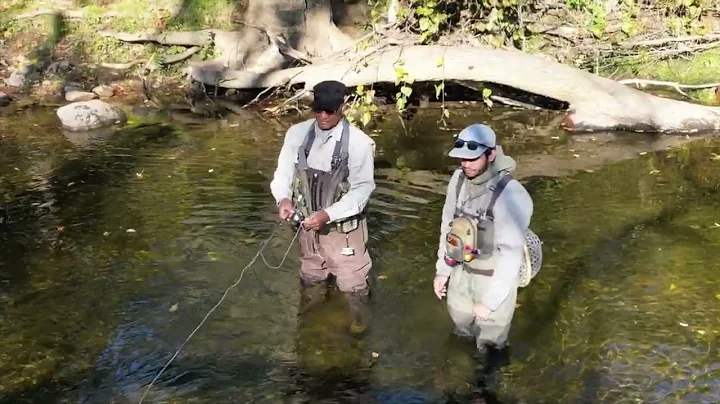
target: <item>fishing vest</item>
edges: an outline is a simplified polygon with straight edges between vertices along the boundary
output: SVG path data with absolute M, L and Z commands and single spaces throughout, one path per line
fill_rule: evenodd
M 311 125 L 310 129 L 298 151 L 298 155 L 295 172 L 295 179 L 293 185 L 293 200 L 295 208 L 306 218 L 317 212 L 330 206 L 342 198 L 350 189 L 350 185 L 347 180 L 349 174 L 348 161 L 349 155 L 348 150 L 350 130 L 350 123 L 345 118 L 338 123 L 343 126 L 341 137 L 336 141 L 331 161 L 331 171 L 324 171 L 311 168 L 306 163 L 316 137 L 314 121 Z M 328 225 L 324 230 L 348 233 L 358 228 L 361 220 L 364 216 L 364 211 L 359 214 Z
M 455 210 L 451 224 L 451 228 L 446 238 L 446 257 L 459 264 L 465 265 L 471 269 L 478 270 L 494 270 L 497 266 L 499 256 L 495 239 L 494 207 L 497 200 L 509 182 L 513 179 L 510 173 L 504 172 L 492 178 L 482 185 L 483 189 L 469 199 L 465 197 L 461 204 L 460 194 L 466 178 L 464 173 L 460 172 L 455 192 Z M 519 269 L 519 287 L 525 287 L 540 269 L 542 258 L 541 241 L 529 228 L 525 236 L 523 265 Z

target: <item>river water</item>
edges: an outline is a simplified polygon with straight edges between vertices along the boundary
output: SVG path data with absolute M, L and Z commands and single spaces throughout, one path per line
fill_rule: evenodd
M 426 109 L 405 123 L 391 115 L 370 132 L 377 142 L 377 190 L 371 201 L 370 246 L 373 259 L 369 323 L 363 334 L 351 333 L 345 298 L 331 287 L 310 305 L 302 305 L 295 247 L 279 270 L 266 267 L 260 259 L 246 274 L 149 391 L 145 402 L 190 403 L 439 403 L 720 402 L 720 257 L 720 207 L 718 199 L 720 141 L 704 138 L 618 134 L 566 135 L 552 115 L 499 109 L 490 116 L 469 109 L 454 111 L 450 128 L 438 128 L 439 111 Z M 192 125 L 175 122 L 139 123 L 113 135 L 81 136 L 60 132 L 53 111 L 31 110 L 0 118 L 0 398 L 2 403 L 137 403 L 151 380 L 220 297 L 278 224 L 268 186 L 286 127 L 300 119 L 215 121 Z M 535 210 L 531 226 L 544 242 L 544 267 L 529 286 L 521 290 L 507 360 L 482 361 L 474 356 L 472 344 L 452 338 L 450 317 L 431 289 L 444 188 L 455 162 L 445 156 L 455 133 L 467 124 L 485 120 L 495 127 L 506 152 L 518 160 L 518 175 L 534 198 Z M 294 233 L 285 225 L 267 247 L 267 262 L 278 265 Z

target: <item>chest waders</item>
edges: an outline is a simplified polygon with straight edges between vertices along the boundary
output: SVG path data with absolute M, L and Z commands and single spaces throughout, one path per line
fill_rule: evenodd
M 301 214 L 302 218 L 306 218 L 317 212 L 330 206 L 342 198 L 350 189 L 350 185 L 347 180 L 349 174 L 348 161 L 349 155 L 348 151 L 350 123 L 345 118 L 338 124 L 343 126 L 341 137 L 336 141 L 331 161 L 331 171 L 323 171 L 308 167 L 307 160 L 316 137 L 314 122 L 311 126 L 298 152 L 298 161 L 296 165 L 293 193 L 293 200 L 295 207 Z M 334 231 L 347 234 L 359 228 L 360 222 L 364 217 L 364 211 L 359 214 L 325 226 L 318 232 L 326 234 L 330 231 Z
M 451 224 L 451 229 L 446 238 L 446 263 L 450 266 L 461 264 L 470 272 L 492 276 L 492 270 L 476 270 L 472 268 L 473 261 L 491 261 L 497 258 L 493 256 L 496 248 L 495 239 L 494 207 L 497 200 L 509 182 L 514 178 L 509 174 L 504 174 L 496 184 L 489 187 L 491 194 L 490 200 L 485 209 L 481 209 L 475 214 L 470 214 L 463 211 L 458 205 L 461 190 L 466 177 L 461 172 L 455 192 L 456 196 L 454 219 Z M 519 287 L 525 287 L 538 272 L 542 262 L 542 246 L 538 236 L 528 228 L 524 239 L 524 258 L 519 271 Z

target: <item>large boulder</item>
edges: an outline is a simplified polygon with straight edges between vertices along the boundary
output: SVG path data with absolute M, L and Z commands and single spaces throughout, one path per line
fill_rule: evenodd
M 126 121 L 126 116 L 120 109 L 104 101 L 95 99 L 95 100 L 76 102 L 63 106 L 57 110 L 57 115 L 61 122 L 64 129 L 71 131 L 85 131 L 118 124 L 124 124 Z

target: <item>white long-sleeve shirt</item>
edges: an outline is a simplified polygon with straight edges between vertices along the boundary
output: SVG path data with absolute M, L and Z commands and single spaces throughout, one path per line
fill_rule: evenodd
M 375 142 L 366 134 L 354 125 L 350 125 L 348 149 L 348 164 L 349 174 L 347 179 L 350 185 L 350 189 L 341 199 L 325 209 L 332 223 L 360 213 L 367 204 L 370 197 L 375 188 L 374 175 Z M 292 185 L 295 173 L 295 165 L 298 159 L 298 152 L 315 119 L 310 119 L 294 125 L 289 128 L 279 155 L 276 169 L 270 185 L 271 192 L 277 203 L 286 198 L 292 200 Z M 342 133 L 343 125 L 342 121 L 332 129 L 325 131 L 315 126 L 316 137 L 307 159 L 307 163 L 310 168 L 325 171 L 331 171 L 331 160 L 336 141 L 340 140 Z

